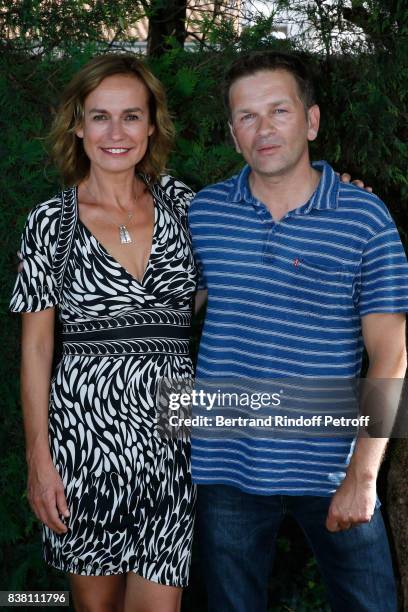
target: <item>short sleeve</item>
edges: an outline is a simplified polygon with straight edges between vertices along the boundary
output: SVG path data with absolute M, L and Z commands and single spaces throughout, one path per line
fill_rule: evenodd
M 188 187 L 179 181 L 175 181 L 178 188 L 178 195 L 183 204 L 188 216 L 190 205 L 194 198 L 196 194 Z M 202 263 L 195 249 L 193 237 L 192 238 L 192 243 L 195 262 L 197 270 L 197 290 L 207 289 L 207 286 Z M 190 237 L 191 235 L 191 228 L 189 225 Z
M 169 175 L 161 175 L 160 182 L 161 187 L 171 201 L 173 206 L 181 211 L 183 215 L 186 215 L 192 200 L 195 196 L 195 192 L 181 181 Z
M 52 261 L 56 246 L 61 208 L 60 202 L 57 198 L 39 205 L 30 212 L 26 221 L 21 238 L 20 249 L 23 266 L 22 270 L 18 273 L 14 287 L 9 308 L 13 312 L 38 312 L 56 306 L 59 301 L 58 291 L 53 271 Z
M 371 313 L 383 313 L 408 312 L 408 264 L 406 255 L 395 224 L 391 222 L 369 240 L 363 253 L 358 301 L 359 312 L 361 317 Z
M 186 212 L 187 212 L 191 202 L 195 196 L 195 192 L 181 181 L 174 179 L 173 187 L 174 189 L 174 198 L 177 204 L 183 207 Z
M 191 203 L 196 195 L 195 192 L 182 182 L 168 175 L 163 175 L 161 178 L 161 185 L 171 199 L 175 207 L 179 209 L 185 222 L 185 225 L 191 238 L 191 226 L 188 222 L 188 216 Z M 198 276 L 197 290 L 206 289 L 206 282 L 204 278 L 203 269 L 201 262 L 194 250 L 194 240 L 192 240 L 194 255 Z
M 207 289 L 207 281 L 203 264 L 197 244 L 196 236 L 198 235 L 199 227 L 196 227 L 196 222 L 194 217 L 191 213 L 191 207 L 188 212 L 189 226 L 192 239 L 192 244 L 194 257 L 198 273 L 197 290 L 203 290 Z

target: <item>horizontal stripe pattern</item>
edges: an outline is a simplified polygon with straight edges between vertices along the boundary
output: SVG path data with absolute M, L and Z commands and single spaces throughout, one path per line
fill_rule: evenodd
M 388 210 L 378 197 L 349 184 L 342 184 L 327 162 L 316 162 L 315 166 L 321 173 L 320 184 L 311 199 L 276 223 L 264 205 L 251 195 L 248 182 L 249 166 L 245 167 L 239 175 L 200 191 L 190 207 L 189 218 L 195 254 L 201 274 L 200 288 L 208 287 L 207 312 L 198 356 L 197 377 L 202 378 L 353 377 L 359 376 L 363 349 L 361 317 L 371 313 L 404 312 L 408 311 L 408 264 L 397 230 Z M 196 482 L 233 484 L 248 492 L 263 494 L 332 494 L 344 476 L 352 448 L 352 440 L 317 442 L 308 449 L 298 440 L 269 440 L 259 446 L 259 440 L 245 439 L 245 450 L 238 444 L 239 440 L 203 440 L 196 437 L 193 441 L 193 474 Z

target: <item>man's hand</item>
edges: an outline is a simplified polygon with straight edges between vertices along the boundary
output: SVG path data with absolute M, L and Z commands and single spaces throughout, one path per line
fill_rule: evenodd
M 326 527 L 329 531 L 334 532 L 348 529 L 359 524 L 366 523 L 370 521 L 374 512 L 376 500 L 376 478 L 368 478 L 359 480 L 353 473 L 349 472 L 336 492 L 333 497 L 330 505 L 326 521 Z
M 351 175 L 347 173 L 342 173 L 340 176 L 340 180 L 345 183 L 351 183 L 371 193 L 373 191 L 371 186 L 365 186 L 364 182 L 361 180 L 357 179 L 351 180 Z
M 383 415 L 375 413 L 376 418 L 384 419 L 387 423 L 386 432 L 390 432 L 397 409 L 407 365 L 405 338 L 405 313 L 372 313 L 362 317 L 362 332 L 369 359 L 369 366 L 367 374 L 367 383 L 371 382 L 373 390 L 377 381 L 384 396 L 385 405 L 382 409 Z M 364 430 L 358 437 L 347 471 L 346 477 L 332 498 L 325 525 L 329 531 L 336 532 L 362 523 L 369 522 L 374 512 L 376 499 L 376 479 L 388 438 L 370 438 Z M 375 404 L 370 400 L 371 411 Z
M 38 464 L 32 464 L 29 469 L 28 478 L 28 499 L 31 507 L 39 520 L 51 529 L 58 534 L 63 534 L 68 531 L 66 526 L 60 518 L 60 514 L 66 518 L 70 517 L 64 491 L 64 485 L 58 473 L 51 460 Z

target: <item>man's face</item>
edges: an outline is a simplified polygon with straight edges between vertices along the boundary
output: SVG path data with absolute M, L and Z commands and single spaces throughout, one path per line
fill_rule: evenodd
M 304 160 L 308 160 L 308 141 L 316 138 L 319 125 L 319 109 L 316 104 L 306 111 L 304 105 L 299 96 L 298 86 L 293 75 L 285 70 L 262 70 L 250 76 L 243 77 L 234 82 L 230 89 L 229 95 L 231 115 L 230 127 L 237 151 L 241 153 L 255 174 L 272 177 L 286 174 Z

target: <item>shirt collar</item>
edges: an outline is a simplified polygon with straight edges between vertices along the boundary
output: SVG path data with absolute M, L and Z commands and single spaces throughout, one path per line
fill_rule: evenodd
M 308 202 L 295 210 L 295 214 L 307 214 L 313 209 L 323 210 L 336 209 L 338 205 L 340 179 L 329 164 L 325 160 L 312 162 L 312 166 L 321 173 L 321 178 L 317 187 Z M 252 204 L 257 202 L 250 190 L 249 181 L 250 167 L 246 164 L 239 174 L 233 177 L 232 184 L 227 200 L 233 202 L 238 202 L 245 201 Z
M 239 174 L 232 177 L 232 185 L 230 191 L 228 195 L 227 200 L 233 202 L 239 202 L 243 200 L 248 201 L 253 201 L 253 197 L 249 185 L 249 179 L 250 169 L 249 165 L 245 165 Z

